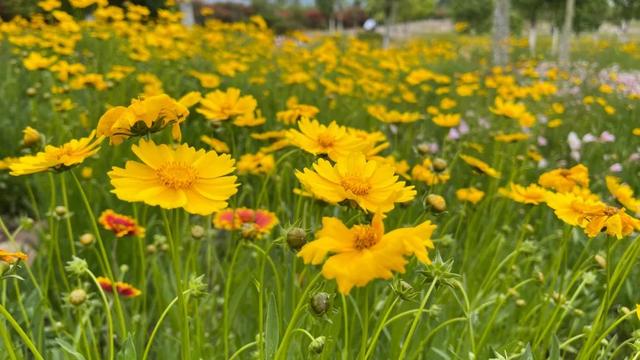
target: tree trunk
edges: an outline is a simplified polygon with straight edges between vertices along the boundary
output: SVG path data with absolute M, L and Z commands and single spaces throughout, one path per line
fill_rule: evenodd
M 551 46 L 551 54 L 553 55 L 557 55 L 558 51 L 558 44 L 559 40 L 558 28 L 554 25 L 552 25 L 551 30 L 552 41 Z
M 560 37 L 559 52 L 559 56 L 558 60 L 561 68 L 565 68 L 569 66 L 570 60 L 571 38 L 573 25 L 573 21 L 575 8 L 575 0 L 566 0 L 566 5 L 564 22 L 561 36 Z
M 391 38 L 391 29 L 395 22 L 396 15 L 397 9 L 397 1 L 391 0 L 389 4 L 385 13 L 385 30 L 383 38 L 383 48 L 388 48 L 390 44 Z
M 530 54 L 532 57 L 536 55 L 537 39 L 537 21 L 536 16 L 532 16 L 530 20 L 529 37 L 529 48 Z
M 179 8 L 182 14 L 182 24 L 186 26 L 193 26 L 195 23 L 195 18 L 194 7 L 192 3 L 190 2 L 183 2 L 179 3 Z
M 492 32 L 493 64 L 499 66 L 503 66 L 507 64 L 509 60 L 509 37 L 510 33 L 509 24 L 509 14 L 510 0 L 495 0 L 494 4 Z

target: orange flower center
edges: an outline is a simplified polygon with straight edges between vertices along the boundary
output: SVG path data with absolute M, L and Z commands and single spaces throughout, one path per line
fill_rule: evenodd
M 356 195 L 361 196 L 367 195 L 371 189 L 371 185 L 365 181 L 360 178 L 352 177 L 346 177 L 341 180 L 341 186 L 345 189 Z
M 191 166 L 183 162 L 168 162 L 156 170 L 156 173 L 161 183 L 166 187 L 174 189 L 174 190 L 190 188 L 197 179 L 198 175 L 197 171 Z
M 377 234 L 375 230 L 372 226 L 366 225 L 355 225 L 351 230 L 354 235 L 354 242 L 356 250 L 361 250 L 369 248 L 375 245 L 379 241 Z
M 324 133 L 320 133 L 317 138 L 317 142 L 321 147 L 326 148 L 332 147 L 335 143 L 335 137 L 331 134 L 326 132 Z

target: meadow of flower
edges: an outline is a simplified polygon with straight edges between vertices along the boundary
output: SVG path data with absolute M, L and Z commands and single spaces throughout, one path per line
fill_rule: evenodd
M 274 35 L 259 16 L 246 23 L 208 22 L 205 26 L 183 27 L 178 13 L 161 10 L 153 20 L 144 6 L 107 7 L 100 1 L 71 1 L 78 7 L 95 7 L 91 20 L 81 21 L 58 9 L 59 0 L 41 1 L 42 14 L 0 23 L 0 305 L 0 359 L 640 359 L 639 279 L 640 185 L 640 42 L 584 37 L 575 42 L 572 66 L 562 70 L 555 65 L 543 40 L 539 56 L 529 57 L 525 40 L 512 39 L 512 65 L 491 67 L 488 38 L 448 35 L 408 40 L 384 50 L 377 41 L 338 36 Z

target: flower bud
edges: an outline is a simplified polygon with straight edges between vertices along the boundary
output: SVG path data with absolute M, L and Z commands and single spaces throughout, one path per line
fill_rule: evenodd
M 438 212 L 442 212 L 446 211 L 447 208 L 445 199 L 442 196 L 434 194 L 429 194 L 426 198 L 427 205 L 431 207 L 434 211 Z
M 191 236 L 195 239 L 197 240 L 202 238 L 205 234 L 205 230 L 202 226 L 198 225 L 195 225 L 191 227 Z
M 35 96 L 37 94 L 37 90 L 33 87 L 29 87 L 26 91 L 26 94 L 29 96 Z
M 24 230 L 28 230 L 32 229 L 34 224 L 34 220 L 32 218 L 24 216 L 20 218 L 20 225 Z
M 91 245 L 95 241 L 95 237 L 93 234 L 89 233 L 84 233 L 86 234 L 81 235 L 79 239 L 80 243 L 85 246 L 87 246 Z
M 54 210 L 55 214 L 59 217 L 65 217 L 68 213 L 68 211 L 66 207 L 64 206 L 56 206 Z
M 425 155 L 430 153 L 431 149 L 429 144 L 424 142 L 419 144 L 416 147 L 417 150 L 420 154 Z
M 69 293 L 68 298 L 69 303 L 70 303 L 75 306 L 78 306 L 84 303 L 87 299 L 87 294 L 85 290 L 81 288 L 77 288 L 79 289 L 75 289 Z
M 308 347 L 309 352 L 317 355 L 322 353 L 323 352 L 326 339 L 324 336 L 320 336 L 311 341 L 311 342 Z
M 295 250 L 299 250 L 306 242 L 306 231 L 299 227 L 294 227 L 289 230 L 286 234 L 286 239 L 287 243 L 291 249 Z
M 607 261 L 605 257 L 599 254 L 594 255 L 594 259 L 599 266 L 604 269 L 608 268 L 607 267 Z
M 153 254 L 157 252 L 157 248 L 156 245 L 152 244 L 148 244 L 146 248 L 146 252 L 149 254 Z
M 326 314 L 330 310 L 331 306 L 331 298 L 329 294 L 325 292 L 319 292 L 311 297 L 310 302 L 310 308 L 313 314 L 320 317 Z
M 445 159 L 439 158 L 437 158 L 432 161 L 432 165 L 433 169 L 437 172 L 441 172 L 447 169 L 448 165 L 448 164 Z

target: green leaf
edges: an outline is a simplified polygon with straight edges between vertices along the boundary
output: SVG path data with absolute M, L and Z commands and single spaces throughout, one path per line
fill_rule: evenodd
M 73 358 L 73 359 L 80 360 L 85 360 L 85 357 L 80 353 L 74 349 L 73 345 L 70 344 L 64 340 L 57 338 L 56 341 L 57 345 L 67 354 Z
M 116 355 L 116 359 L 121 360 L 133 360 L 137 359 L 137 356 L 132 334 L 129 334 L 124 342 L 123 341 L 122 347 Z
M 279 326 L 277 309 L 276 304 L 276 299 L 274 293 L 271 293 L 268 302 L 267 306 L 265 336 L 265 344 L 266 358 L 271 359 L 275 353 L 279 340 Z

